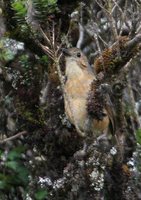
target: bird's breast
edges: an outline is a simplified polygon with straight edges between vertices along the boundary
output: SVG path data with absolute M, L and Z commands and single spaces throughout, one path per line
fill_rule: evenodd
M 91 84 L 93 80 L 94 79 L 90 77 L 86 79 L 86 77 L 77 77 L 77 79 L 75 78 L 70 79 L 68 78 L 65 85 L 65 111 L 68 118 L 72 124 L 77 125 L 81 131 L 86 132 L 93 132 L 95 135 L 95 133 L 98 135 L 102 133 L 104 131 L 103 130 L 107 129 L 109 123 L 109 119 L 106 115 L 103 120 L 99 120 L 99 121 L 94 119 L 90 119 L 87 110 L 87 102 L 88 96 L 91 86 Z
M 77 123 L 78 127 L 82 130 L 84 130 L 84 125 L 87 118 L 87 99 L 90 88 L 90 85 L 92 81 L 92 79 L 90 79 L 86 80 L 79 77 L 78 79 L 68 79 L 65 86 L 66 95 L 65 100 L 65 110 L 68 118 L 73 124 Z
M 77 77 L 76 78 L 68 79 L 65 85 L 65 89 L 68 96 L 74 99 L 76 98 L 78 99 L 85 98 L 86 100 L 89 91 L 90 89 L 90 85 L 92 81 L 91 79 L 87 79 L 83 78 L 84 79 Z

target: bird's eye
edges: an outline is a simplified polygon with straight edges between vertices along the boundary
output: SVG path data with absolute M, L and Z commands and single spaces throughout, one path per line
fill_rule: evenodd
M 81 53 L 79 51 L 77 54 L 77 57 L 81 57 Z

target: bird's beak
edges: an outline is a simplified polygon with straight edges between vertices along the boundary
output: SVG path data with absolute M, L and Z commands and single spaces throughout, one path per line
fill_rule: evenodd
M 62 48 L 62 53 L 66 56 L 71 56 L 71 55 L 68 49 L 64 48 Z

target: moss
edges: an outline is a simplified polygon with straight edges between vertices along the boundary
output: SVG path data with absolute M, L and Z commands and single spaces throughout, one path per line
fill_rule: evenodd
M 129 37 L 125 36 L 121 36 L 117 42 L 107 49 L 104 50 L 101 56 L 96 59 L 94 64 L 94 68 L 97 74 L 100 72 L 103 72 L 107 74 L 105 75 L 109 75 L 113 74 L 121 69 L 130 59 L 134 57 L 138 51 L 138 45 L 131 50 L 129 52 L 127 47 L 126 49 L 126 44 L 129 40 Z
M 16 105 L 17 112 L 20 117 L 21 118 L 27 122 L 25 123 L 29 123 L 30 125 L 30 123 L 38 126 L 42 126 L 41 127 L 45 125 L 46 119 L 44 108 L 38 107 L 35 108 L 37 109 L 31 109 L 33 108 L 29 109 L 31 108 L 26 106 L 28 105 L 24 104 L 26 103 L 20 102 L 16 104 L 17 106 Z

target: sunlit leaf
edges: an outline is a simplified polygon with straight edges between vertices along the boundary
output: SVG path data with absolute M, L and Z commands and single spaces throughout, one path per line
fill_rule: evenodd
M 141 144 L 141 129 L 138 129 L 136 132 L 136 138 L 138 143 Z

